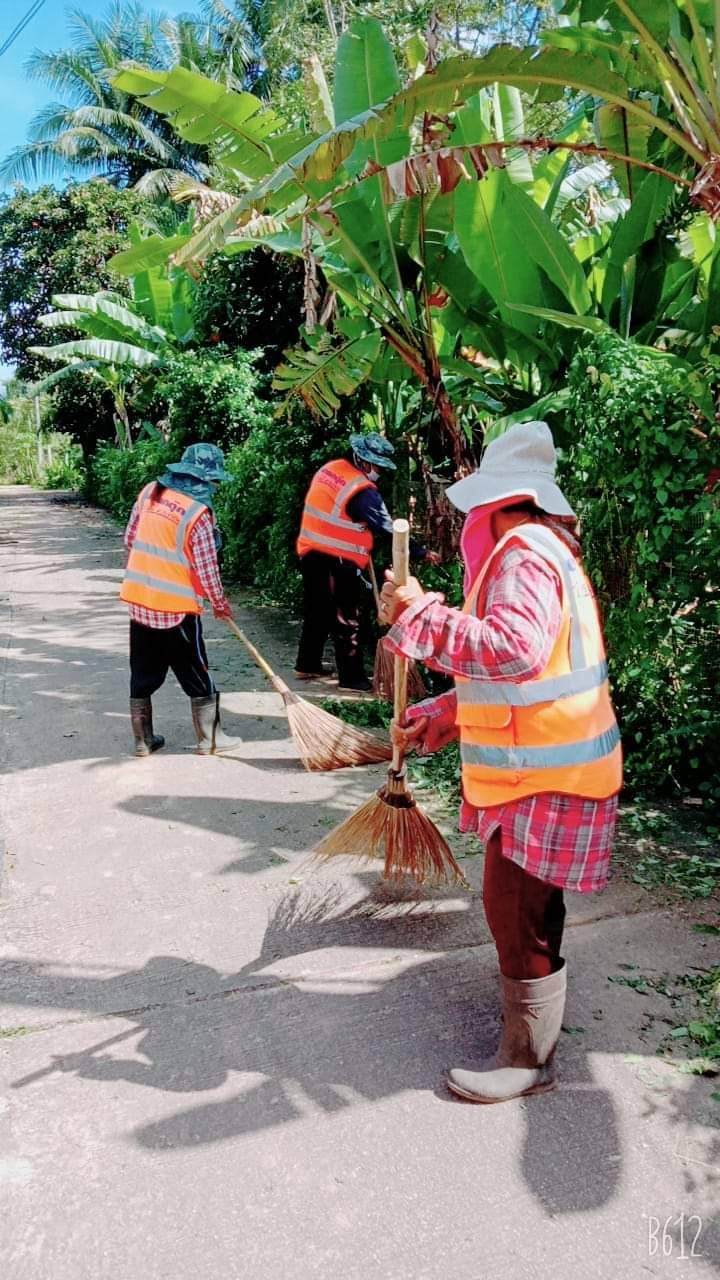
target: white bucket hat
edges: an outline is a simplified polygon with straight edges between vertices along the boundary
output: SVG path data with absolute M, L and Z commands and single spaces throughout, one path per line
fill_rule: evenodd
M 549 514 L 560 516 L 574 516 L 575 514 L 555 481 L 556 465 L 556 453 L 551 432 L 546 422 L 536 421 L 513 425 L 501 436 L 489 444 L 476 471 L 447 488 L 447 497 L 463 513 L 482 505 L 516 497 L 531 497 L 537 505 Z

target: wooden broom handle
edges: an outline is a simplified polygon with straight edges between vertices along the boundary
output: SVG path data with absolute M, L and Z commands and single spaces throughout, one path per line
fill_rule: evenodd
M 405 586 L 409 575 L 409 522 L 404 519 L 395 519 L 393 523 L 393 576 L 397 586 Z M 394 656 L 394 720 L 399 724 L 403 724 L 407 705 L 407 659 L 400 656 Z M 393 771 L 398 772 L 402 769 L 403 757 L 400 747 L 394 747 L 391 765 Z
M 287 691 L 288 687 L 282 679 L 275 673 L 267 662 L 238 626 L 232 618 L 227 617 L 223 619 L 230 629 L 242 643 L 258 666 L 281 693 Z
M 368 560 L 368 569 L 372 587 L 378 619 L 382 626 L 381 612 L 380 614 L 381 605 L 380 596 L 376 574 L 372 557 Z

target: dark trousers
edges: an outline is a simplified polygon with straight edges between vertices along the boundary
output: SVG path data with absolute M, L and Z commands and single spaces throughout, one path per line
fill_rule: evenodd
M 561 948 L 565 915 L 563 890 L 531 875 L 502 854 L 500 831 L 491 837 L 487 847 L 484 871 L 483 896 L 485 913 L 498 953 L 500 972 L 507 978 L 521 980 L 547 977 L 561 967 Z
M 179 626 L 164 629 L 147 627 L 133 620 L 130 621 L 130 697 L 137 698 L 150 696 L 161 687 L 170 668 L 184 691 L 190 698 L 215 696 L 215 687 L 209 671 L 201 621 L 198 615 L 187 614 Z
M 364 590 L 357 564 L 312 550 L 301 557 L 300 566 L 303 579 L 303 617 L 296 669 L 303 672 L 319 672 L 326 640 L 332 635 L 340 684 L 351 683 L 364 674 L 360 642 L 360 607 Z

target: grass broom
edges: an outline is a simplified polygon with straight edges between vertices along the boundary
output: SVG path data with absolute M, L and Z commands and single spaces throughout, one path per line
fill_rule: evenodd
M 450 881 L 463 883 L 464 877 L 444 837 L 417 804 L 408 788 L 403 758 L 399 747 L 395 747 L 386 783 L 371 799 L 322 840 L 315 850 L 315 855 L 322 860 L 349 855 L 365 858 L 384 857 L 383 879 L 395 881 L 411 875 L 419 883 Z M 407 520 L 395 520 L 393 528 L 393 570 L 396 583 L 403 586 L 408 575 L 409 526 Z M 407 704 L 407 660 L 396 656 L 394 678 L 394 718 L 399 723 L 403 722 Z
M 385 646 L 382 636 L 376 645 L 373 679 L 373 693 L 383 701 L 394 702 L 394 656 Z M 428 696 L 428 691 L 414 661 L 407 660 L 407 700 L 413 702 L 421 700 Z M 369 570 L 376 606 L 378 621 L 382 626 L 380 610 L 380 599 L 377 580 L 372 559 L 369 560 Z
M 311 771 L 328 771 L 340 768 L 384 762 L 391 758 L 392 750 L 390 742 L 353 726 L 302 698 L 290 689 L 284 680 L 273 671 L 269 664 L 233 620 L 228 618 L 225 622 L 237 637 L 283 699 L 291 733 L 305 768 Z

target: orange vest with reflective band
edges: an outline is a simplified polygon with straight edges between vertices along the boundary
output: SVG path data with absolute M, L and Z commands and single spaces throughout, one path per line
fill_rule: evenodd
M 196 614 L 202 613 L 202 588 L 192 566 L 190 551 L 190 535 L 195 524 L 207 506 L 171 488 L 164 488 L 156 498 L 157 486 L 153 481 L 141 493 L 138 500 L 139 519 L 120 594 L 122 600 L 156 611 Z
M 584 571 L 562 540 L 544 526 L 527 524 L 510 531 L 497 545 L 466 601 L 465 610 L 483 617 L 487 583 L 508 544 L 528 548 L 540 554 L 557 571 L 562 587 L 562 626 L 545 669 L 534 679 L 518 681 L 456 678 L 458 724 L 460 731 L 463 787 L 466 799 L 480 809 L 543 793 L 556 792 L 592 799 L 606 798 L 618 792 L 622 784 L 622 760 L 620 736 L 611 701 L 603 638 L 594 594 Z
M 347 514 L 347 505 L 351 498 L 364 489 L 375 487 L 372 481 L 351 463 L 345 460 L 334 460 L 322 467 L 313 478 L 306 496 L 297 543 L 297 552 L 300 557 L 310 551 L 316 551 L 350 560 L 363 567 L 368 563 L 373 545 L 372 533 L 362 524 L 354 523 Z

